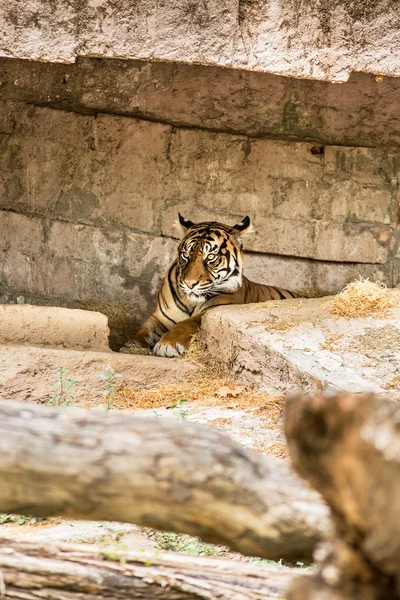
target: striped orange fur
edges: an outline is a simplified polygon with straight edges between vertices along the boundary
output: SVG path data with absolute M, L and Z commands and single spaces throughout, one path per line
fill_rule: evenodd
M 250 220 L 247 216 L 239 223 L 233 227 L 215 222 L 207 222 L 195 224 L 179 215 L 179 221 L 185 232 L 184 236 L 179 245 L 176 259 L 169 269 L 158 295 L 156 306 L 152 314 L 140 328 L 132 341 L 127 343 L 126 347 L 140 347 L 153 348 L 154 355 L 171 357 L 181 355 L 186 351 L 192 337 L 200 327 L 201 317 L 209 308 L 221 305 L 254 303 L 275 300 L 297 298 L 297 294 L 280 288 L 259 284 L 248 280 L 243 274 L 243 259 L 241 237 L 250 227 Z

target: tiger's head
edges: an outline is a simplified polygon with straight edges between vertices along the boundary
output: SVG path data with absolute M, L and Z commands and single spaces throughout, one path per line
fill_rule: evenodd
M 179 222 L 186 233 L 178 246 L 177 273 L 177 280 L 179 288 L 191 301 L 202 302 L 220 293 L 233 293 L 242 285 L 243 259 L 240 238 L 250 228 L 250 220 L 248 215 L 239 223 L 231 227 L 217 222 L 206 222 L 195 224 L 191 221 L 186 219 L 179 214 Z

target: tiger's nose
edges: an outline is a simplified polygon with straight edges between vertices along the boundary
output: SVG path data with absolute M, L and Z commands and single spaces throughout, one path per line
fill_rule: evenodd
M 193 289 L 195 287 L 200 283 L 198 279 L 198 281 L 187 281 L 186 279 L 185 283 L 189 289 Z

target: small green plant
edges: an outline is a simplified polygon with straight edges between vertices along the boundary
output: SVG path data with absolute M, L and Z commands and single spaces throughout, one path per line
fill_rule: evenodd
M 56 370 L 56 376 L 58 377 L 59 389 L 59 393 L 54 393 L 46 403 L 47 405 L 56 406 L 68 406 L 72 404 L 75 400 L 75 396 L 72 392 L 75 384 L 80 382 L 83 378 L 68 378 L 65 376 L 66 370 L 63 366 Z
M 140 550 L 141 553 L 145 553 L 148 555 L 144 563 L 145 566 L 149 566 L 153 564 L 153 562 L 157 561 L 162 551 L 160 548 L 156 548 L 150 555 L 147 550 L 143 549 Z
M 13 523 L 20 525 L 27 523 L 34 524 L 46 520 L 43 518 L 39 518 L 30 516 L 20 515 L 5 513 L 0 513 L 0 524 Z
M 295 564 L 290 562 L 285 561 L 281 558 L 278 562 L 270 559 L 265 559 L 258 557 L 252 557 L 249 562 L 262 565 L 269 565 L 279 567 L 285 567 L 283 566 L 300 568 L 308 571 L 313 565 L 308 565 L 302 562 L 298 561 Z
M 183 420 L 181 421 L 186 421 L 188 416 L 188 411 L 181 409 L 182 404 L 188 403 L 188 401 L 185 397 L 181 399 L 174 399 L 174 403 L 169 407 L 168 408 L 172 409 L 175 415 L 177 415 L 178 419 Z
M 98 377 L 105 382 L 105 385 L 102 394 L 106 401 L 107 402 L 106 411 L 109 411 L 114 405 L 115 380 L 121 376 L 120 374 L 116 373 L 114 369 L 109 365 L 107 365 L 105 374 L 97 374 Z
M 299 561 L 297 561 L 295 566 L 298 568 L 305 570 L 310 570 L 314 567 L 313 566 L 312 564 L 307 564 L 303 562 Z
M 283 561 L 281 558 L 279 561 L 275 561 L 270 559 L 265 559 L 258 557 L 252 557 L 250 560 L 251 563 L 269 565 L 280 567 L 284 566 Z
M 185 398 L 180 399 L 176 398 L 175 400 L 174 398 L 174 403 L 168 408 L 173 409 L 175 409 L 181 407 L 182 404 L 188 403 L 188 400 Z
M 105 532 L 97 542 L 101 549 L 101 556 L 103 560 L 108 560 L 122 564 L 126 564 L 127 560 L 123 553 L 127 553 L 128 547 L 119 543 L 122 536 L 123 536 L 123 531 L 113 528 L 109 523 L 105 522 L 100 525 L 100 527 L 104 528 Z
M 217 551 L 214 545 L 205 543 L 196 538 L 185 535 L 181 535 L 171 532 L 164 532 L 161 534 L 160 545 L 159 543 L 160 549 L 168 551 L 179 552 L 196 556 L 208 556 L 216 554 Z
M 110 546 L 101 548 L 100 554 L 102 560 L 108 560 L 114 562 L 118 562 L 123 565 L 126 564 L 127 560 L 125 556 L 124 557 L 122 553 L 124 550 L 115 546 Z
M 171 532 L 162 532 L 161 537 L 160 544 L 160 548 L 164 550 L 171 551 L 179 551 L 178 547 L 180 543 L 179 541 L 178 534 Z
M 182 410 L 180 410 L 178 414 L 178 418 L 183 421 L 187 421 L 188 413 L 188 411 Z
M 100 529 L 101 528 L 106 532 L 99 538 L 99 543 L 104 544 L 118 543 L 123 535 L 122 531 L 114 527 L 108 522 L 104 522 L 99 525 Z

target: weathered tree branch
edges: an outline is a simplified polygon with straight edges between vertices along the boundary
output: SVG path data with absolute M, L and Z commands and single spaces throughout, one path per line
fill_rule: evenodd
M 315 556 L 321 567 L 316 575 L 294 582 L 289 600 L 351 600 L 358 598 L 365 600 L 400 599 L 400 406 L 395 402 L 370 395 L 354 395 L 342 393 L 332 397 L 324 396 L 313 397 L 301 396 L 286 400 L 285 430 L 293 462 L 296 468 L 324 497 L 331 508 L 336 527 L 335 538 L 317 550 Z
M 282 599 L 289 582 L 300 570 L 272 566 L 176 555 L 135 554 L 129 553 L 113 557 L 113 561 L 107 560 L 107 555 L 94 546 L 74 545 L 42 545 L 17 542 L 11 539 L 0 541 L 0 597 L 28 600 L 93 600 L 97 598 L 104 600 L 138 599 L 191 600 L 262 600 Z
M 191 423 L 178 423 L 164 419 L 147 419 L 121 413 L 100 414 L 71 408 L 55 409 L 3 401 L 0 408 L 0 511 L 44 516 L 57 515 L 80 519 L 121 521 L 199 536 L 205 541 L 224 544 L 242 553 L 262 557 L 295 560 L 311 556 L 314 545 L 331 528 L 327 509 L 318 495 L 292 473 L 285 461 L 253 454 L 223 435 Z

